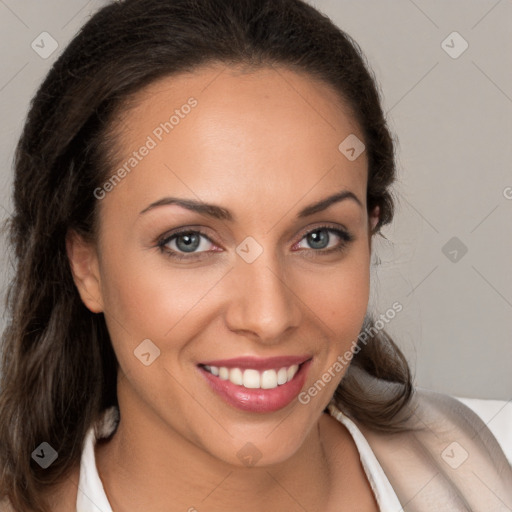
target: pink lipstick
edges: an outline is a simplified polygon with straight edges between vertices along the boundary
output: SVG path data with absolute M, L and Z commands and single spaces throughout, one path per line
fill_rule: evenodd
M 229 359 L 207 361 L 198 365 L 198 369 L 207 381 L 213 391 L 229 404 L 241 410 L 260 413 L 271 412 L 284 408 L 297 397 L 304 385 L 312 357 L 308 355 L 302 356 L 282 356 L 267 358 L 244 357 Z

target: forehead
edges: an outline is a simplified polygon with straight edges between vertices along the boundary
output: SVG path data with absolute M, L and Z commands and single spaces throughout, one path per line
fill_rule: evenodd
M 124 165 L 128 172 L 113 194 L 128 201 L 154 199 L 157 192 L 179 192 L 188 197 L 196 196 L 205 201 L 215 201 L 234 192 L 271 196 L 268 201 L 276 200 L 275 189 L 278 185 L 284 201 L 288 201 L 291 196 L 311 194 L 313 199 L 336 187 L 358 191 L 364 201 L 367 175 L 367 161 L 365 152 L 351 162 L 340 149 L 340 144 L 348 137 L 363 138 L 359 127 L 347 106 L 330 86 L 305 74 L 280 67 L 267 67 L 252 69 L 220 65 L 215 65 L 158 80 L 137 93 L 118 117 L 116 129 L 117 147 L 114 171 Z M 312 192 L 314 187 L 322 189 L 317 193 Z M 138 151 L 147 146 L 150 150 Z

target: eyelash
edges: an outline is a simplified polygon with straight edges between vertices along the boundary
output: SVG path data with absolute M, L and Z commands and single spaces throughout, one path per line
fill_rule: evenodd
M 219 251 L 202 251 L 198 253 L 189 253 L 186 255 L 166 247 L 171 241 L 177 238 L 181 235 L 188 234 L 197 234 L 202 236 L 207 239 L 210 243 L 215 244 L 206 233 L 199 229 L 182 228 L 169 235 L 165 235 L 157 241 L 157 246 L 161 252 L 170 258 L 177 260 L 196 260 L 205 256 L 208 257 L 212 256 Z M 322 225 L 305 232 L 297 243 L 299 243 L 310 234 L 324 230 L 337 235 L 341 240 L 338 246 L 327 249 L 302 249 L 299 251 L 313 251 L 314 255 L 327 255 L 336 252 L 342 252 L 347 249 L 348 244 L 354 240 L 353 235 L 346 231 L 330 225 Z

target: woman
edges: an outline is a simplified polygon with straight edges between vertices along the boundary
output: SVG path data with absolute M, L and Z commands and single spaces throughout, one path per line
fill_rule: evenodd
M 82 29 L 56 63 L 34 98 L 16 154 L 14 213 L 9 229 L 18 269 L 9 294 L 11 322 L 4 334 L 0 404 L 1 493 L 5 510 L 57 511 L 184 510 L 359 510 L 503 510 L 512 507 L 510 466 L 495 439 L 478 417 L 453 398 L 412 389 L 409 367 L 400 351 L 367 311 L 372 237 L 394 216 L 390 187 L 394 179 L 393 144 L 384 119 L 376 86 L 356 43 L 313 8 L 297 0 L 128 0 L 102 8 Z M 394 315 L 402 306 L 395 302 L 385 314 Z

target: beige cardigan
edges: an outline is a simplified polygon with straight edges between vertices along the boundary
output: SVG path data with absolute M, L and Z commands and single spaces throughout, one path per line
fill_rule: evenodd
M 414 412 L 406 425 L 412 428 L 404 432 L 391 434 L 375 431 L 354 420 L 368 442 L 397 495 L 405 512 L 512 512 L 512 468 L 497 441 L 487 426 L 473 411 L 453 397 L 417 388 L 409 408 Z M 373 380 L 374 392 L 387 393 L 392 386 Z

